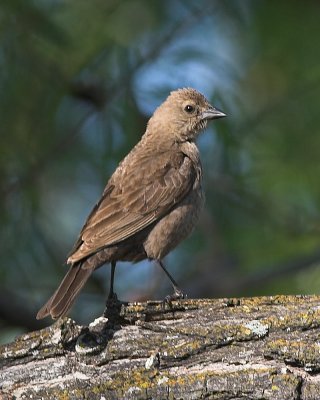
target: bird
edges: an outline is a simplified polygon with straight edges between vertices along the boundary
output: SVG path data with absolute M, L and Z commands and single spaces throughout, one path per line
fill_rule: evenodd
M 163 263 L 163 258 L 193 231 L 204 203 L 204 195 L 202 187 L 202 168 L 196 140 L 199 135 L 207 126 L 208 121 L 224 117 L 227 115 L 211 105 L 204 95 L 192 88 L 181 88 L 171 92 L 165 101 L 154 111 L 140 140 L 119 164 L 107 183 L 100 199 L 92 209 L 67 259 L 69 269 L 56 291 L 38 312 L 37 320 L 50 315 L 53 320 L 65 316 L 69 311 L 80 291 L 94 270 L 108 263 L 112 265 L 108 300 L 115 298 L 114 285 L 115 268 L 118 261 L 130 261 L 135 263 L 146 259 L 157 262 L 171 281 L 174 293 L 166 298 L 171 300 L 183 298 L 184 294 Z

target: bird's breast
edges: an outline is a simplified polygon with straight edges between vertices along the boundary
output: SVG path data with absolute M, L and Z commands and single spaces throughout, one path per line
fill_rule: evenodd
M 144 248 L 148 258 L 160 260 L 176 247 L 179 243 L 191 234 L 197 222 L 204 203 L 204 196 L 201 185 L 201 176 L 195 183 L 190 193 L 167 214 L 162 219 L 157 222 L 148 235 L 144 243 Z

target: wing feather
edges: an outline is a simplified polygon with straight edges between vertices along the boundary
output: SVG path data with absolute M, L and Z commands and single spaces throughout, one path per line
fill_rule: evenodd
M 165 215 L 179 202 L 185 197 L 192 188 L 196 177 L 196 172 L 192 160 L 183 153 L 169 152 L 160 154 L 156 158 L 153 154 L 152 159 L 145 157 L 139 165 L 139 179 L 137 179 L 137 169 L 132 166 L 127 170 L 116 180 L 111 178 L 101 200 L 94 208 L 90 214 L 81 232 L 68 261 L 73 263 L 94 253 L 100 249 L 120 242 L 131 237 Z

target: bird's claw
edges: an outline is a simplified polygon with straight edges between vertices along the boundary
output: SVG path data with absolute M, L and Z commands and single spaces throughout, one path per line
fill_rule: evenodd
M 114 292 L 110 293 L 109 294 L 107 299 L 107 303 L 109 301 L 118 301 L 118 297 L 116 293 Z
M 107 308 L 111 308 L 115 305 L 119 303 L 118 297 L 116 293 L 114 292 L 111 293 L 110 292 L 106 301 L 106 306 Z
M 122 304 L 123 304 L 118 298 L 116 294 L 117 293 L 111 292 L 113 293 L 110 293 L 106 301 L 106 307 L 103 316 L 109 319 L 109 320 L 113 320 L 117 317 L 119 316 Z
M 164 305 L 167 304 L 171 305 L 172 301 L 176 300 L 185 299 L 187 298 L 187 296 L 180 288 L 176 287 L 174 287 L 174 292 L 170 295 L 168 295 L 164 298 L 164 302 L 163 300 Z

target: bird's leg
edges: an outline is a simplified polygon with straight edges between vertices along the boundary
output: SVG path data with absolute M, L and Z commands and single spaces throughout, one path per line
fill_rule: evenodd
M 117 296 L 115 292 L 114 291 L 114 279 L 115 275 L 116 261 L 111 261 L 111 266 L 110 285 L 109 294 L 106 303 L 106 308 L 103 315 L 109 320 L 109 323 L 114 324 L 118 323 L 121 319 L 120 315 L 121 309 L 123 302 L 119 301 Z
M 172 284 L 173 288 L 174 291 L 172 295 L 169 295 L 165 297 L 164 301 L 168 303 L 169 303 L 174 300 L 186 298 L 186 296 L 183 292 L 179 287 L 177 283 L 172 276 L 167 270 L 161 260 L 157 260 L 158 263 L 167 276 L 170 280 Z
M 116 264 L 116 261 L 112 261 L 111 264 L 111 268 L 110 283 L 110 287 L 107 302 L 107 304 L 111 301 L 117 300 L 117 296 L 115 292 L 114 291 L 114 280 Z

